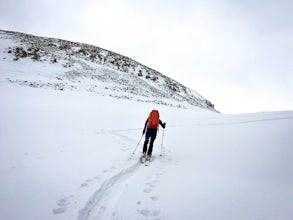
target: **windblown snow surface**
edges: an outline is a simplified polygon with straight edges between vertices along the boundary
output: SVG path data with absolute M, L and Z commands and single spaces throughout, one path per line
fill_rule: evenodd
M 0 215 L 0 219 L 11 220 L 96 220 L 175 220 L 179 219 L 190 220 L 196 219 L 205 220 L 291 220 L 293 216 L 293 147 L 293 111 L 255 113 L 251 114 L 231 115 L 219 114 L 207 109 L 194 107 L 177 108 L 178 103 L 174 101 L 174 105 L 162 105 L 121 98 L 119 99 L 79 89 L 71 90 L 57 90 L 50 87 L 33 87 L 11 82 L 21 78 L 28 81 L 30 77 L 35 81 L 44 76 L 27 73 L 38 65 L 41 70 L 53 71 L 41 63 L 9 61 L 2 56 L 0 62 Z M 160 129 L 155 144 L 151 165 L 146 167 L 139 162 L 144 137 L 140 142 L 145 121 L 151 109 L 159 109 L 162 121 L 167 123 L 166 130 Z

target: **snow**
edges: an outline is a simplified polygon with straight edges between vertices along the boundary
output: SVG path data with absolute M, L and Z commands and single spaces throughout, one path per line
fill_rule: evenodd
M 0 219 L 11 220 L 55 220 L 66 220 L 70 219 L 85 220 L 103 219 L 122 220 L 134 219 L 141 220 L 204 219 L 212 220 L 271 219 L 291 220 L 293 215 L 293 177 L 292 173 L 293 111 L 254 113 L 250 114 L 230 115 L 219 114 L 214 111 L 185 104 L 185 108 L 176 108 L 180 102 L 170 99 L 162 99 L 162 103 L 168 103 L 172 105 L 160 105 L 137 94 L 135 99 L 120 98 L 129 95 L 121 90 L 111 90 L 105 95 L 104 85 L 117 86 L 116 82 L 93 82 L 83 75 L 76 79 L 82 81 L 73 89 L 69 89 L 76 81 L 63 81 L 65 89 L 57 89 L 49 83 L 58 83 L 57 78 L 66 74 L 61 64 L 55 65 L 23 59 L 15 62 L 1 49 L 0 60 L 0 200 L 1 209 Z M 142 150 L 143 137 L 134 153 L 136 147 L 141 137 L 145 121 L 151 109 L 159 109 L 161 120 L 167 124 L 164 133 L 161 127 L 155 143 L 151 165 L 146 167 L 138 161 Z M 1 39 L 1 45 L 14 45 L 14 41 Z M 89 84 L 97 85 L 95 92 L 87 90 Z M 106 69 L 97 65 L 95 70 L 97 74 Z M 30 82 L 37 82 L 39 86 L 30 86 Z
M 181 109 L 95 95 L 87 92 L 63 91 L 25 87 L 13 84 L 1 83 L 0 113 L 1 122 L 0 133 L 0 189 L 1 219 L 15 220 L 20 219 L 194 219 L 291 219 L 293 202 L 292 151 L 293 111 L 248 114 L 244 115 L 223 115 L 200 109 Z M 140 164 L 138 160 L 142 146 L 143 139 L 132 159 L 128 159 L 140 138 L 146 117 L 153 107 L 160 110 L 162 120 L 167 123 L 164 135 L 164 155 L 160 158 L 162 135 L 162 128 L 159 133 L 156 141 L 151 165 L 147 167 Z
M 175 101 L 177 106 L 184 107 L 197 106 L 214 110 L 213 104 L 194 91 L 193 91 L 176 81 L 127 57 L 95 46 L 51 38 L 39 37 L 21 33 L 4 31 L 0 30 L 0 62 L 5 64 L 1 67 L 5 70 L 5 79 L 13 83 L 37 88 L 52 87 L 59 90 L 83 90 L 98 94 L 119 98 L 136 100 L 136 101 L 157 103 L 172 106 Z

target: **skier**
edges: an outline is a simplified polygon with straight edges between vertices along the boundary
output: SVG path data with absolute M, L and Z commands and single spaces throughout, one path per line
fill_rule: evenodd
M 146 120 L 145 125 L 143 131 L 143 135 L 144 135 L 146 131 L 144 146 L 143 147 L 143 154 L 141 158 L 141 162 L 144 163 L 146 159 L 149 163 L 152 154 L 153 146 L 154 142 L 156 138 L 157 132 L 159 125 L 160 125 L 164 128 L 166 127 L 166 123 L 162 123 L 162 122 L 159 117 L 159 111 L 157 110 L 152 110 L 149 115 L 148 119 Z M 150 138 L 150 143 L 148 148 L 148 146 L 149 140 Z M 147 127 L 147 131 L 146 129 Z

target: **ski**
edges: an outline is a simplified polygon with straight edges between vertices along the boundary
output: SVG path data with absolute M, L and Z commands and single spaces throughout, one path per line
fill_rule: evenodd
M 146 160 L 145 162 L 145 166 L 149 166 L 150 164 L 150 160 Z
M 142 157 L 141 155 L 140 160 L 141 163 L 145 163 L 146 159 L 143 155 Z
M 139 159 L 140 163 L 145 164 L 145 166 L 149 166 L 150 164 L 150 158 L 149 160 L 147 159 L 142 155 Z

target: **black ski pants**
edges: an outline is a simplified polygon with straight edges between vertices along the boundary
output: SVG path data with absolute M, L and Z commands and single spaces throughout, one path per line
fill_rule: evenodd
M 153 144 L 156 138 L 157 133 L 157 129 L 151 128 L 147 128 L 146 134 L 145 136 L 145 140 L 143 148 L 143 153 L 145 153 L 149 156 L 153 155 L 152 154 L 153 148 Z M 149 149 L 148 147 L 149 139 L 150 140 Z

